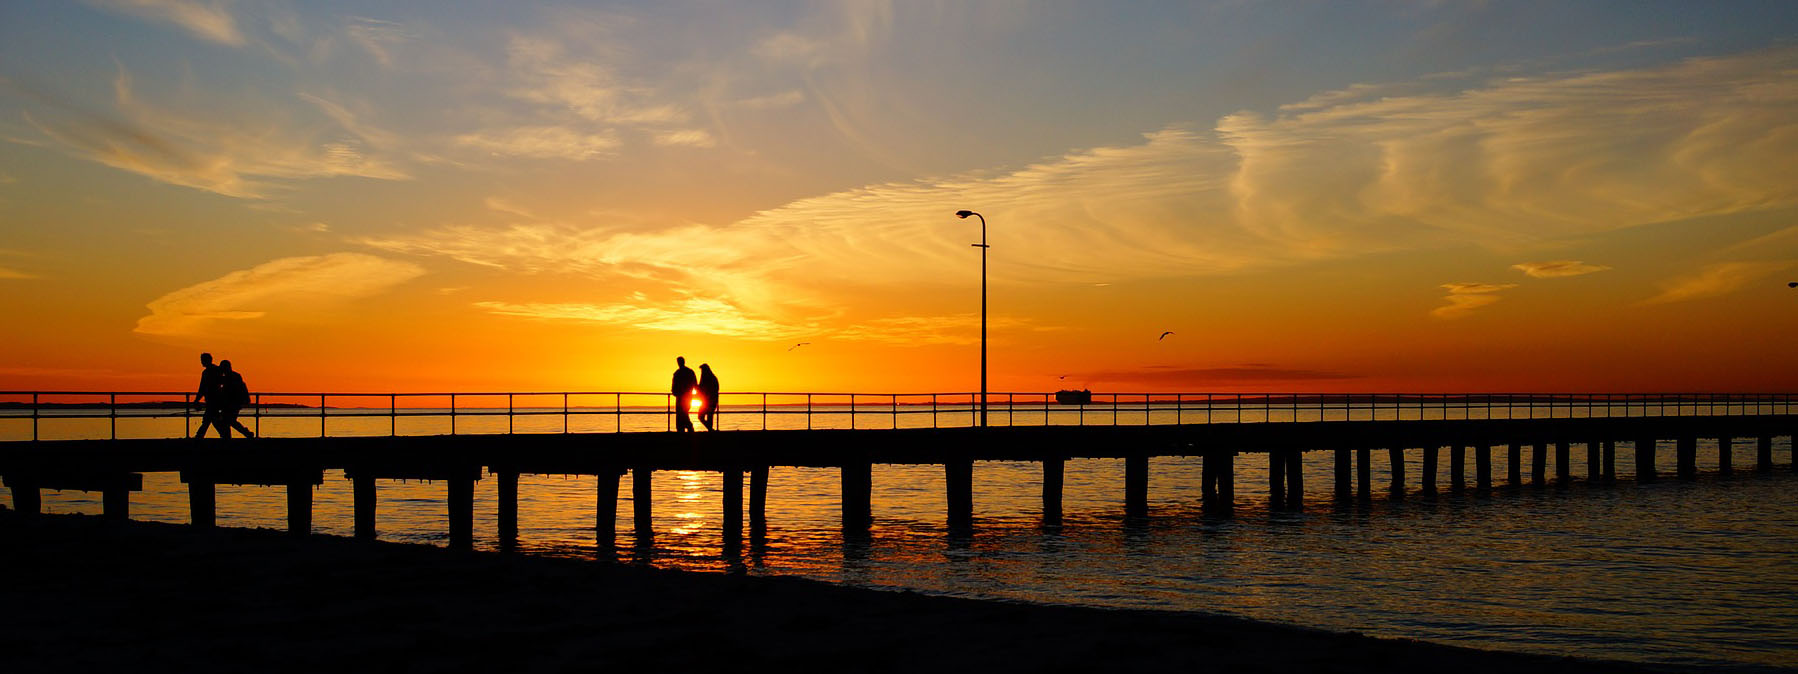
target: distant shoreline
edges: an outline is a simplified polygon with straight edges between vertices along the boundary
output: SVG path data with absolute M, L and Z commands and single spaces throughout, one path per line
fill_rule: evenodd
M 329 668 L 482 671 L 770 666 L 784 669 L 882 671 L 1160 670 L 1394 672 L 1633 672 L 1653 669 L 1631 664 L 1489 651 L 1333 632 L 1206 614 L 1050 606 L 848 588 L 810 580 L 677 572 L 586 561 L 446 550 L 434 547 L 244 529 L 193 530 L 188 526 L 139 522 L 111 524 L 89 515 L 43 515 L 28 523 L 0 508 L 0 537 L 9 549 L 9 582 L 0 585 L 0 645 L 19 671 L 155 668 L 159 669 L 317 671 Z

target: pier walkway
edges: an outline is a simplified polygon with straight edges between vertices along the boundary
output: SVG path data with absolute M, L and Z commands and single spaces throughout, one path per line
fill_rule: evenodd
M 193 525 L 213 526 L 217 484 L 271 485 L 287 489 L 290 530 L 301 535 L 311 530 L 311 492 L 326 470 L 342 470 L 353 483 L 356 536 L 373 538 L 377 483 L 384 479 L 444 480 L 452 548 L 472 544 L 473 483 L 485 477 L 498 480 L 498 536 L 503 547 L 516 541 L 519 474 L 598 475 L 594 529 L 601 542 L 615 541 L 619 481 L 630 474 L 635 533 L 640 542 L 651 539 L 651 474 L 658 470 L 707 470 L 721 474 L 726 546 L 742 538 L 747 473 L 749 536 L 763 534 L 770 466 L 828 467 L 841 470 L 842 527 L 850 537 L 870 528 L 873 464 L 927 464 L 944 466 L 946 518 L 951 532 L 973 527 L 972 472 L 977 461 L 1040 462 L 1044 523 L 1060 522 L 1066 461 L 1083 458 L 1122 459 L 1126 517 L 1146 517 L 1148 478 L 1156 457 L 1202 457 L 1203 505 L 1226 513 L 1233 504 L 1237 460 L 1267 460 L 1271 507 L 1303 507 L 1303 451 L 1332 452 L 1334 497 L 1343 503 L 1372 499 L 1371 468 L 1377 452 L 1389 463 L 1390 483 L 1377 487 L 1391 498 L 1525 485 L 1569 484 L 1577 455 L 1590 482 L 1615 482 L 1618 445 L 1633 448 L 1635 480 L 1657 480 L 1656 455 L 1666 445 L 1676 456 L 1675 478 L 1696 478 L 1699 438 L 1717 440 L 1719 472 L 1734 471 L 1736 450 L 1751 451 L 1754 470 L 1774 470 L 1773 439 L 1798 432 L 1798 396 L 1786 394 L 1099 394 L 1086 404 L 1057 404 L 1053 394 L 994 393 L 988 400 L 988 427 L 977 427 L 977 394 L 735 394 L 724 397 L 722 432 L 675 433 L 666 394 L 617 393 L 439 394 L 264 394 L 244 416 L 260 438 L 188 440 L 199 420 L 178 393 L 0 392 L 0 473 L 19 513 L 38 513 L 41 488 L 101 491 L 107 517 L 128 518 L 129 492 L 142 489 L 142 472 L 178 472 L 188 487 Z M 1414 484 L 1406 475 L 1403 451 L 1420 447 L 1424 464 Z M 1491 470 L 1493 451 L 1507 451 L 1508 474 L 1498 483 Z M 1448 484 L 1436 485 L 1441 460 L 1449 463 Z M 343 400 L 386 403 L 375 407 L 348 405 Z M 1789 467 L 1798 471 L 1798 442 Z

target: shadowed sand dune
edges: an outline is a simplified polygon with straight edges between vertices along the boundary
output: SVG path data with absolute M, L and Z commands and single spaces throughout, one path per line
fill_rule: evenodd
M 137 522 L 112 526 L 93 517 L 56 514 L 25 523 L 0 511 L 0 536 L 5 576 L 0 586 L 0 657 L 10 671 L 199 670 L 264 671 L 489 671 L 730 667 L 853 671 L 990 670 L 1150 670 L 1396 672 L 1643 671 L 1632 665 L 1500 653 L 1319 631 L 1208 615 L 1043 606 L 855 589 L 806 580 L 685 573 L 580 561 L 478 553 L 318 536 L 300 541 L 276 531 L 231 529 L 196 531 L 184 526 Z

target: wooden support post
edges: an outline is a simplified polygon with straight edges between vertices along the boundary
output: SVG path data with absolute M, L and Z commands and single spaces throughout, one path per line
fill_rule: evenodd
M 1483 443 L 1476 446 L 1476 489 L 1483 492 L 1491 490 L 1491 461 L 1492 445 Z
M 496 490 L 497 494 L 496 515 L 497 536 L 501 550 L 511 550 L 516 548 L 518 533 L 518 488 L 519 474 L 514 471 L 502 471 L 496 474 L 497 481 Z
M 871 464 L 857 461 L 848 461 L 840 470 L 842 520 L 845 536 L 861 536 L 866 534 L 871 525 Z M 946 470 L 946 480 L 952 471 Z
M 1513 440 L 1507 446 L 1507 487 L 1514 488 L 1521 486 L 1522 482 L 1522 472 L 1521 445 Z
M 1587 481 L 1596 482 L 1603 479 L 1603 471 L 1601 462 L 1602 446 L 1602 441 L 1590 440 L 1586 443 L 1587 465 Z
M 1042 462 L 1042 522 L 1046 525 L 1053 525 L 1061 523 L 1065 466 L 1065 458 L 1058 456 L 1044 458 Z M 1215 469 L 1209 454 L 1202 465 L 1202 470 L 1208 479 Z
M 766 501 L 769 473 L 769 466 L 762 465 L 751 468 L 749 506 L 750 511 L 749 515 L 751 535 L 752 539 L 763 539 L 766 534 Z
M 1148 510 L 1147 502 L 1149 463 L 1149 458 L 1145 455 L 1133 455 L 1126 458 L 1125 497 L 1126 518 L 1142 518 L 1147 516 Z
M 286 484 L 289 534 L 300 536 L 309 535 L 312 527 L 312 518 L 313 486 L 310 480 L 296 480 Z
M 216 492 L 214 483 L 210 479 L 190 478 L 188 483 L 190 506 L 190 520 L 193 526 L 200 528 L 210 528 L 216 525 Z
M 1676 439 L 1676 471 L 1679 478 L 1683 480 L 1697 479 L 1697 437 L 1686 435 Z
M 597 474 L 595 530 L 597 548 L 603 554 L 613 551 L 616 544 L 616 527 L 619 484 L 625 472 L 622 468 L 602 467 Z
M 1543 441 L 1537 441 L 1532 445 L 1531 484 L 1542 487 L 1546 480 L 1547 446 Z
M 1286 486 L 1285 471 L 1287 464 L 1281 449 L 1271 449 L 1267 451 L 1268 463 L 1269 493 L 1272 504 L 1276 507 L 1283 507 L 1286 500 L 1285 495 Z
M 1298 449 L 1285 450 L 1287 466 L 1286 471 L 1287 485 L 1286 494 L 1288 507 L 1294 509 L 1302 508 L 1304 491 L 1303 480 L 1303 452 Z
M 1233 507 L 1235 501 L 1234 488 L 1234 459 L 1237 453 L 1235 450 L 1221 450 L 1222 462 L 1220 466 L 1220 495 L 1226 508 Z
M 1420 478 L 1421 488 L 1425 495 L 1434 495 L 1437 490 L 1437 477 L 1439 462 L 1439 454 L 1440 446 L 1430 445 L 1423 448 L 1423 461 Z
M 1765 472 L 1773 470 L 1772 436 L 1763 434 L 1757 437 L 1757 470 Z
M 730 466 L 721 470 L 722 490 L 722 507 L 724 544 L 728 548 L 740 543 L 743 525 L 743 470 L 737 466 Z
M 1602 443 L 1602 458 L 1601 467 L 1602 479 L 1607 482 L 1614 482 L 1616 478 L 1616 440 L 1604 440 Z
M 352 476 L 354 535 L 356 539 L 373 540 L 376 535 L 376 489 L 375 480 L 372 475 L 357 473 Z
M 1456 493 L 1464 491 L 1466 486 L 1465 455 L 1466 446 L 1458 444 L 1450 446 L 1451 475 L 1451 490 Z
M 1555 442 L 1556 479 L 1558 484 L 1566 484 L 1571 481 L 1570 452 L 1570 443 L 1565 440 L 1560 440 Z
M 1733 472 L 1733 437 L 1729 436 L 1721 436 L 1717 438 L 1718 450 L 1718 460 L 1719 472 L 1723 474 L 1729 474 Z
M 1333 449 L 1334 459 L 1334 490 L 1336 499 L 1344 501 L 1352 499 L 1352 463 L 1351 450 L 1343 448 Z
M 1363 447 L 1356 450 L 1357 468 L 1357 497 L 1361 500 L 1371 500 L 1371 449 Z
M 1404 497 L 1406 489 L 1406 477 L 1405 454 L 1402 448 L 1395 447 L 1388 450 L 1388 455 L 1390 471 L 1390 483 L 1389 490 L 1391 498 L 1400 499 Z
M 1788 436 L 1789 450 L 1791 454 L 1791 458 L 1790 469 L 1795 472 L 1798 472 L 1798 432 Z
M 103 517 L 111 521 L 122 522 L 129 520 L 129 495 L 130 491 L 125 485 L 109 485 L 103 492 Z
M 14 511 L 22 516 L 34 516 L 40 514 L 42 509 L 41 500 L 41 492 L 36 480 L 31 478 L 17 475 L 9 475 L 5 481 L 12 493 Z
M 448 494 L 450 549 L 467 550 L 472 549 L 473 529 L 473 502 L 474 478 L 458 475 L 448 480 Z
M 652 483 L 653 469 L 643 466 L 638 466 L 631 469 L 633 484 L 633 533 L 639 546 L 648 546 L 653 539 L 653 488 Z
M 951 459 L 945 462 L 945 479 L 948 529 L 953 533 L 963 534 L 972 532 L 972 459 Z
M 1656 478 L 1656 462 L 1657 440 L 1652 438 L 1644 438 L 1636 441 L 1635 446 L 1636 480 L 1640 482 L 1653 482 Z
M 1202 454 L 1201 473 L 1201 497 L 1202 503 L 1209 504 L 1214 502 L 1218 497 L 1219 492 L 1218 485 L 1218 461 L 1217 456 L 1220 450 L 1207 450 Z

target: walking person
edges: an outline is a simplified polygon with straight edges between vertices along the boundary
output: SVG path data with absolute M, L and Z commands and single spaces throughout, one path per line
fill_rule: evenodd
M 212 355 L 208 352 L 200 354 L 200 361 L 204 368 L 193 403 L 196 407 L 203 405 L 202 423 L 193 438 L 198 439 L 203 438 L 209 425 L 215 428 L 222 437 L 225 427 L 219 424 L 221 391 L 222 381 L 218 366 L 213 363 Z
M 237 420 L 242 408 L 250 403 L 250 396 L 245 382 L 241 374 L 235 372 L 229 360 L 224 360 L 219 363 L 218 369 L 221 381 L 219 393 L 220 412 L 214 424 L 222 438 L 229 439 L 231 429 L 235 428 L 246 438 L 254 438 L 254 434 Z
M 719 396 L 720 386 L 719 381 L 708 364 L 702 363 L 700 367 L 700 373 L 698 387 L 702 400 L 702 405 L 699 420 L 707 427 L 708 431 L 716 431 L 714 423 L 719 402 Z
M 697 381 L 694 371 L 686 366 L 684 357 L 677 357 L 677 367 L 672 380 L 671 392 L 675 399 L 676 427 L 676 432 L 694 432 L 694 427 L 690 415 L 691 402 L 696 391 Z

